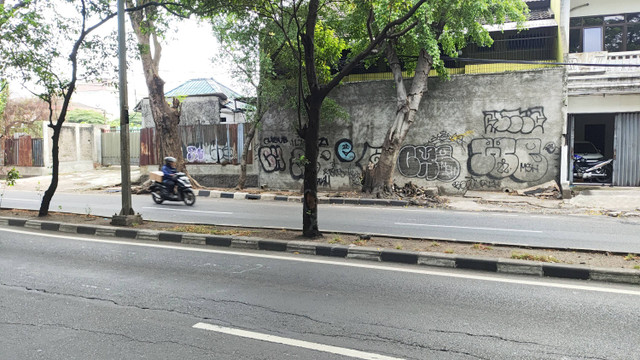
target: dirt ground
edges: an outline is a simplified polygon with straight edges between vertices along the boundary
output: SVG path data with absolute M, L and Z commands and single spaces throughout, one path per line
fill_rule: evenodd
M 477 243 L 478 244 L 441 241 L 376 237 L 365 239 L 357 235 L 337 233 L 325 233 L 323 238 L 312 240 L 302 237 L 300 231 L 259 229 L 253 228 L 200 225 L 191 225 L 176 223 L 146 221 L 142 224 L 134 225 L 139 229 L 161 230 L 198 233 L 205 234 L 251 236 L 282 240 L 312 241 L 320 243 L 336 244 L 429 252 L 493 258 L 521 259 L 569 264 L 579 264 L 605 268 L 623 268 L 640 270 L 640 257 L 636 254 L 621 254 L 597 252 L 568 251 L 526 248 L 510 246 L 499 246 Z M 36 211 L 9 209 L 0 209 L 0 216 L 32 219 L 80 224 L 105 225 L 110 225 L 110 218 L 66 213 L 52 212 L 46 217 L 38 219 Z

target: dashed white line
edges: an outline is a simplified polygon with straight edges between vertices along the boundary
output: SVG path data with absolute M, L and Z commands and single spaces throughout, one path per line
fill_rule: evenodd
M 280 344 L 340 355 L 358 359 L 375 360 L 400 360 L 400 358 L 386 356 L 378 354 L 345 348 L 288 338 L 272 335 L 250 331 L 214 325 L 206 323 L 198 323 L 192 326 L 194 328 L 246 338 L 267 342 Z
M 543 231 L 533 230 L 510 229 L 500 228 L 478 227 L 457 226 L 449 225 L 422 224 L 418 223 L 402 223 L 396 222 L 395 225 L 410 226 L 427 227 L 450 228 L 466 229 L 477 230 L 492 231 L 515 232 L 539 233 L 543 233 Z
M 204 213 L 213 214 L 218 214 L 229 215 L 233 214 L 232 212 L 212 211 L 189 210 L 179 209 L 168 208 L 156 207 L 143 207 L 143 209 L 165 210 L 167 211 L 186 212 Z

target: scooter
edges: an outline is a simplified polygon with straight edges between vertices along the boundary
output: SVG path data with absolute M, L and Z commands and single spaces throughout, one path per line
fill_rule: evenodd
M 186 205 L 191 206 L 195 203 L 196 197 L 189 179 L 185 173 L 179 172 L 174 175 L 176 175 L 175 180 L 177 188 L 177 193 L 173 193 L 173 189 L 167 189 L 165 185 L 162 182 L 154 181 L 150 188 L 151 193 L 154 203 L 161 204 L 165 201 L 183 201 Z
M 610 182 L 612 177 L 612 165 L 613 159 L 601 161 L 589 162 L 586 159 L 579 155 L 574 155 L 574 161 L 573 174 L 574 178 L 586 180 L 594 180 L 601 183 Z

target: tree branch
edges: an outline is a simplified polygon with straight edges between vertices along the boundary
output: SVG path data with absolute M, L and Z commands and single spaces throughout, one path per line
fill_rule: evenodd
M 416 20 L 406 28 L 396 33 L 390 34 L 387 36 L 390 38 L 398 38 L 404 35 L 411 30 L 417 26 L 419 22 Z
M 403 23 L 413 16 L 416 12 L 427 0 L 420 0 L 403 16 L 387 24 L 373 41 L 369 45 L 369 46 L 353 58 L 340 72 L 336 74 L 330 82 L 323 86 L 323 92 L 327 93 L 332 89 L 339 84 L 342 79 L 351 72 L 356 65 L 361 61 L 375 48 L 384 40 L 388 37 L 388 32 L 394 27 Z

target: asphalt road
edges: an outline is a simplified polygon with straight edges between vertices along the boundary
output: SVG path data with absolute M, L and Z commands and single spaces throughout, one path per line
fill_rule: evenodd
M 287 254 L 213 250 L 202 247 L 172 246 L 140 242 L 132 243 L 0 228 L 0 359 L 436 359 L 631 359 L 640 353 L 637 315 L 640 311 L 640 290 L 633 286 L 610 285 L 581 281 L 564 281 L 451 270 L 436 270 L 415 266 L 390 266 L 368 262 Z
M 632 253 L 640 253 L 640 222 L 619 218 L 595 216 L 541 215 L 523 213 L 473 212 L 412 208 L 336 205 L 320 205 L 319 212 L 320 230 L 326 232 L 338 231 L 399 236 L 415 238 L 431 238 L 530 246 L 586 249 Z M 302 229 L 302 207 L 300 203 L 205 198 L 200 196 L 192 208 L 178 202 L 167 202 L 157 206 L 148 195 L 133 195 L 134 210 L 141 213 L 144 219 L 150 220 L 212 224 Z M 111 216 L 121 210 L 121 194 L 80 193 L 76 194 L 59 193 L 54 196 L 50 210 L 107 216 Z M 39 209 L 40 200 L 37 192 L 7 191 L 1 206 L 29 209 Z

